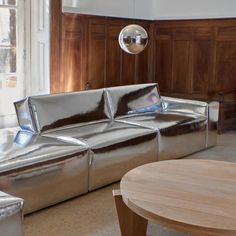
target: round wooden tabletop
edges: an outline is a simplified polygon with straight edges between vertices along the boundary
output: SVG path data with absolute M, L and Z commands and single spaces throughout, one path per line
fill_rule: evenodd
M 124 202 L 132 211 L 146 219 L 154 221 L 168 227 L 198 235 L 236 235 L 236 164 L 227 162 L 202 160 L 172 160 L 168 161 L 157 162 L 141 166 L 128 172 L 122 179 L 120 188 L 122 197 Z

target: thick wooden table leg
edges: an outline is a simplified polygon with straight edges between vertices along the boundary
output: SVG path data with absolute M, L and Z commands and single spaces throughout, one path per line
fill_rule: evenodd
M 121 195 L 120 190 L 113 190 L 113 194 L 115 201 L 118 217 L 120 226 L 121 234 L 123 236 L 146 236 L 147 228 L 148 221 L 135 213 L 126 206 L 122 199 Z

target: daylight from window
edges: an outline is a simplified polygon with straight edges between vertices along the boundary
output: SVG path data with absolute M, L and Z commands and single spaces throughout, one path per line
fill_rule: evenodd
M 22 64 L 23 57 L 20 58 L 18 54 L 19 49 L 23 50 L 23 45 L 19 45 L 19 27 L 24 28 L 18 21 L 18 7 L 17 3 L 20 4 L 15 0 L 0 0 L 0 129 L 5 123 L 9 123 L 8 120 L 11 119 L 14 114 L 14 109 L 13 102 L 23 97 L 24 91 L 23 86 L 21 81 L 22 73 L 22 69 L 17 68 Z

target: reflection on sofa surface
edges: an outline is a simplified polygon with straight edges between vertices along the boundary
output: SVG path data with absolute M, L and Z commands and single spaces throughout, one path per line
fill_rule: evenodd
M 129 170 L 143 164 L 155 161 L 180 158 L 195 152 L 214 146 L 216 142 L 216 132 L 218 116 L 218 104 L 164 97 L 159 96 L 157 84 L 142 84 L 78 92 L 29 97 L 15 104 L 20 130 L 5 130 L 0 133 L 0 137 L 4 137 L 0 140 L 0 190 L 24 199 L 25 204 L 24 213 L 29 213 L 79 195 L 119 180 Z

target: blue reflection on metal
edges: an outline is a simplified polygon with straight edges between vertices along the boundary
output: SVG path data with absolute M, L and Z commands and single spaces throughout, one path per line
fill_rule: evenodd
M 34 134 L 26 131 L 19 131 L 16 136 L 14 141 L 17 145 L 21 147 L 25 147 L 29 145 L 31 141 Z
M 138 109 L 130 111 L 128 111 L 129 116 L 130 115 L 133 114 L 137 114 L 149 112 L 155 112 L 163 107 L 159 104 L 157 105 L 158 104 L 154 105 Z

